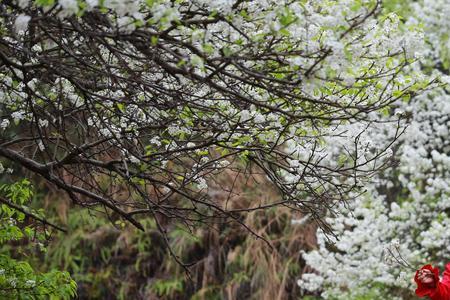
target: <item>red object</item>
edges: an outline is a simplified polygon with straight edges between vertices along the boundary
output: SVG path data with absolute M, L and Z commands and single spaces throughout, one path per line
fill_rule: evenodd
M 418 286 L 415 292 L 417 296 L 422 297 L 428 296 L 432 300 L 450 300 L 450 263 L 448 263 L 443 274 L 443 277 L 441 281 L 439 279 L 439 269 L 436 267 L 433 268 L 431 265 L 426 265 L 416 272 L 414 279 Z M 434 283 L 428 284 L 424 284 L 418 280 L 418 275 L 419 271 L 424 269 L 428 269 L 433 273 L 434 277 Z

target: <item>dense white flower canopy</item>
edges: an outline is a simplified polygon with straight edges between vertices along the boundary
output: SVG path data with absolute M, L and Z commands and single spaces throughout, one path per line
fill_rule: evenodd
M 399 268 L 392 260 L 392 256 L 387 260 L 382 257 L 393 241 L 397 241 L 400 254 L 414 267 L 420 267 L 421 264 L 434 263 L 442 268 L 447 261 L 450 254 L 450 211 L 450 144 L 449 140 L 450 126 L 450 99 L 448 85 L 443 86 L 413 97 L 408 101 L 399 103 L 398 108 L 408 116 L 408 127 L 405 133 L 399 140 L 394 155 L 396 166 L 381 173 L 373 183 L 368 186 L 368 193 L 351 204 L 350 209 L 340 209 L 343 213 L 329 220 L 339 239 L 333 249 L 328 245 L 323 235 L 319 233 L 319 250 L 304 254 L 305 261 L 321 274 L 307 274 L 298 283 L 308 290 L 322 291 L 322 297 L 334 299 L 353 299 L 360 295 L 373 295 L 373 299 L 397 298 L 402 299 L 411 299 L 413 288 L 411 281 L 413 270 Z M 424 26 L 427 47 L 423 48 L 422 69 L 448 83 L 449 66 L 448 45 L 448 35 L 450 24 L 447 16 L 450 9 L 450 1 L 424 1 L 409 3 L 412 15 L 406 18 L 405 25 L 410 26 Z M 377 143 L 385 139 L 379 136 L 372 139 Z
M 161 215 L 182 220 L 188 226 L 210 219 L 230 218 L 238 220 L 234 212 L 211 198 L 211 189 L 231 189 L 213 182 L 217 173 L 229 168 L 245 173 L 264 173 L 283 195 L 283 204 L 310 214 L 327 230 L 323 217 L 326 210 L 359 194 L 363 181 L 388 164 L 392 145 L 403 131 L 402 115 L 390 115 L 390 110 L 430 87 L 430 81 L 416 65 L 421 48 L 422 32 L 417 26 L 404 26 L 396 14 L 384 13 L 380 1 L 370 0 L 303 1 L 214 1 L 152 0 L 142 1 L 8 0 L 1 3 L 0 30 L 0 111 L 1 125 L 0 156 L 5 164 L 18 165 L 40 175 L 69 194 L 75 203 L 86 206 L 102 205 L 139 227 L 134 217 L 139 214 Z M 386 130 L 391 133 L 387 139 L 373 141 L 373 134 L 383 135 Z M 127 191 L 116 188 L 124 183 Z

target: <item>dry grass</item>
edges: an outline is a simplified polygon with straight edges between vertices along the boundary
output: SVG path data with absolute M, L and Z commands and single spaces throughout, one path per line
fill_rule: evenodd
M 196 262 L 191 268 L 192 281 L 187 281 L 183 270 L 167 253 L 160 265 L 150 264 L 153 269 L 147 272 L 152 278 L 130 276 L 130 283 L 125 279 L 123 283 L 129 295 L 142 295 L 135 299 L 222 299 L 233 300 L 250 299 L 273 300 L 298 299 L 300 294 L 296 282 L 305 266 L 300 255 L 300 250 L 309 250 L 316 247 L 315 233 L 316 224 L 292 225 L 291 221 L 302 217 L 300 213 L 283 206 L 239 214 L 239 220 L 254 232 L 259 238 L 252 234 L 242 225 L 229 219 L 224 222 L 197 228 L 191 233 L 169 235 L 171 246 L 186 262 Z M 280 196 L 274 186 L 262 174 L 244 174 L 231 170 L 226 170 L 214 176 L 214 182 L 210 182 L 209 194 L 210 200 L 226 209 L 247 209 L 280 201 Z M 128 225 L 122 232 L 117 234 L 113 245 L 100 243 L 99 247 L 112 247 L 116 249 L 123 249 L 121 254 L 130 253 L 136 257 L 119 260 L 134 265 L 141 257 L 134 244 L 141 233 Z M 61 223 L 67 223 L 67 218 L 72 206 L 70 199 L 63 193 L 41 183 L 40 188 L 48 191 L 44 198 L 45 205 L 55 207 Z M 168 296 L 159 296 L 149 290 L 142 296 L 143 285 L 151 285 L 158 279 L 171 279 L 182 278 L 184 285 L 184 292 L 175 292 Z M 85 233 L 85 239 L 89 242 L 102 241 L 101 236 L 108 228 L 102 227 Z M 161 220 L 169 230 L 180 229 L 180 225 L 170 220 Z M 126 187 L 114 186 L 115 192 L 119 199 L 121 193 L 126 193 Z M 144 234 L 155 234 L 157 229 L 150 229 L 150 233 Z M 164 245 L 151 246 L 163 250 Z M 147 259 L 153 259 L 150 252 Z M 178 198 L 171 201 L 183 201 Z M 192 235 L 198 238 L 193 240 Z

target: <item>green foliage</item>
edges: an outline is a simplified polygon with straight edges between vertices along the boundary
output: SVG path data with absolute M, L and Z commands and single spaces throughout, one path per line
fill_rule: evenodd
M 166 256 L 166 251 L 163 246 L 164 244 L 156 228 L 154 219 L 145 219 L 139 220 L 146 231 L 142 231 L 130 226 L 123 227 L 113 218 L 109 218 L 99 212 L 77 209 L 73 208 L 68 216 L 67 224 L 70 234 L 66 235 L 62 234 L 58 235 L 49 247 L 46 257 L 46 264 L 55 267 L 62 267 L 68 270 L 79 285 L 79 297 L 90 299 L 139 299 L 138 295 L 144 290 L 151 290 L 148 280 L 154 276 L 154 272 L 161 266 L 162 257 Z M 164 294 L 170 293 L 170 288 L 159 285 L 157 290 Z
M 157 280 L 151 287 L 152 290 L 159 296 L 164 296 L 169 297 L 173 296 L 176 292 L 181 292 L 183 289 L 183 281 L 179 279 L 172 279 L 170 280 Z
M 39 6 L 49 6 L 53 5 L 55 1 L 53 0 L 36 0 L 35 3 Z
M 49 245 L 46 255 L 45 265 L 55 268 L 62 268 L 70 272 L 78 284 L 78 294 L 81 299 L 159 299 L 163 300 L 178 299 L 205 300 L 224 299 L 225 295 L 231 295 L 237 299 L 273 299 L 278 293 L 289 294 L 296 300 L 299 296 L 299 289 L 295 283 L 302 270 L 297 264 L 303 231 L 297 227 L 291 226 L 291 215 L 287 209 L 275 208 L 248 218 L 246 223 L 259 232 L 266 238 L 277 241 L 275 245 L 276 251 L 271 251 L 266 244 L 256 239 L 236 225 L 220 227 L 215 230 L 206 230 L 203 226 L 189 232 L 177 222 L 162 221 L 165 227 L 170 229 L 168 241 L 175 255 L 184 262 L 198 262 L 191 267 L 193 282 L 186 279 L 184 269 L 170 256 L 162 236 L 158 230 L 154 219 L 146 217 L 138 219 L 146 230 L 142 231 L 127 225 L 123 228 L 114 225 L 119 218 L 112 214 L 108 216 L 99 212 L 75 208 L 70 208 L 66 224 L 69 234 L 58 233 Z M 267 199 L 271 194 L 271 187 L 257 189 L 247 180 L 238 180 L 239 190 L 249 197 L 229 200 L 246 206 L 253 199 Z M 223 180 L 235 180 L 233 176 L 220 179 Z M 263 297 L 270 292 L 269 298 Z
M 383 1 L 383 9 L 388 13 L 395 12 L 395 13 L 403 18 L 410 16 L 412 14 L 411 7 L 410 8 L 411 1 L 399 0 L 385 0 L 387 1 Z
M 16 241 L 33 242 L 41 248 L 44 248 L 43 243 L 45 238 L 46 232 L 30 225 L 24 225 L 29 223 L 24 213 L 17 210 L 13 206 L 18 206 L 27 211 L 33 212 L 34 215 L 42 215 L 42 211 L 32 211 L 26 206 L 33 194 L 31 183 L 27 179 L 11 184 L 4 184 L 0 186 L 0 193 L 3 199 L 12 204 L 10 206 L 4 203 L 0 204 L 0 299 L 69 299 L 76 296 L 76 283 L 71 278 L 68 272 L 64 272 L 53 270 L 47 273 L 42 273 L 35 271 L 28 261 L 14 259 L 9 242 Z

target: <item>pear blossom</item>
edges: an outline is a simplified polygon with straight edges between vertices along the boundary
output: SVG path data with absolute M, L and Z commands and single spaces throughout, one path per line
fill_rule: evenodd
M 335 245 L 339 251 L 331 251 L 323 232 L 317 232 L 319 248 L 303 255 L 308 265 L 317 271 L 313 276 L 321 276 L 322 283 L 318 287 L 316 278 L 310 285 L 310 275 L 304 274 L 299 285 L 306 290 L 320 292 L 325 299 L 352 299 L 378 292 L 380 298 L 411 299 L 415 286 L 411 281 L 413 275 L 410 270 L 395 267 L 397 262 L 391 257 L 386 260 L 380 259 L 388 247 L 395 247 L 406 261 L 416 268 L 431 261 L 438 262 L 442 268 L 450 255 L 449 241 L 450 216 L 446 210 L 450 205 L 449 141 L 450 126 L 448 115 L 450 107 L 450 98 L 447 86 L 442 85 L 424 93 L 398 102 L 390 114 L 386 114 L 385 118 L 390 119 L 391 115 L 408 118 L 408 127 L 395 146 L 390 148 L 387 156 L 398 162 L 375 177 L 373 181 L 366 183 L 367 193 L 358 197 L 347 206 L 340 206 L 336 215 L 327 219 L 339 239 Z M 436 78 L 443 78 L 438 66 L 448 59 L 442 50 L 443 43 L 450 26 L 445 14 L 450 8 L 448 1 L 430 1 L 426 0 L 407 4 L 412 8 L 412 14 L 405 22 L 409 27 L 423 22 L 425 31 L 407 41 L 403 40 L 402 47 L 410 47 L 406 52 L 413 48 L 417 51 L 414 55 L 406 53 L 408 57 L 421 58 L 421 66 L 427 66 Z M 394 132 L 381 126 L 378 131 L 371 131 L 367 136 L 367 140 L 376 145 Z M 394 18 L 385 32 L 390 32 L 399 23 Z M 412 65 L 411 72 L 419 71 L 420 65 Z M 339 272 L 339 277 L 330 275 L 330 271 Z M 427 41 L 426 47 L 419 41 L 423 39 Z M 422 46 L 414 45 L 417 40 Z M 399 81 L 409 80 L 407 76 Z
M 404 23 L 395 13 L 387 12 L 381 1 L 362 0 L 302 1 L 253 0 L 249 1 L 91 0 L 30 1 L 26 7 L 1 1 L 0 7 L 9 12 L 1 23 L 6 57 L 0 71 L 1 116 L 15 121 L 2 127 L 3 136 L 18 136 L 10 144 L 2 143 L 0 147 L 2 159 L 34 172 L 92 205 L 102 206 L 138 227 L 143 227 L 135 217 L 146 211 L 138 208 L 149 206 L 145 199 L 152 199 L 156 211 L 174 208 L 176 218 L 195 220 L 202 214 L 197 208 L 200 201 L 208 217 L 226 214 L 207 190 L 219 172 L 260 172 L 273 183 L 291 208 L 305 210 L 311 221 L 321 221 L 323 211 L 338 209 L 339 199 L 345 202 L 358 197 L 367 182 L 393 161 L 385 152 L 392 147 L 400 158 L 398 183 L 418 199 L 422 194 L 420 172 L 414 173 L 405 160 L 416 163 L 418 169 L 442 174 L 446 169 L 436 161 L 446 161 L 443 150 L 431 158 L 427 145 L 406 144 L 397 152 L 397 146 L 410 115 L 416 116 L 417 106 L 409 108 L 411 95 L 419 96 L 438 84 L 433 74 L 426 74 L 414 60 L 424 51 L 421 45 L 422 27 Z M 366 220 L 344 218 L 329 222 L 342 235 L 347 228 L 373 227 L 373 237 L 394 233 L 390 228 L 376 231 L 377 226 L 389 223 L 383 195 L 355 201 L 365 209 L 353 208 L 362 216 L 369 215 Z M 446 120 L 438 126 L 427 127 L 425 120 L 414 119 L 415 138 L 420 140 L 436 131 L 433 142 L 445 139 Z M 355 246 L 369 252 L 381 247 L 366 247 L 367 238 L 360 231 L 355 239 L 342 239 L 337 245 L 341 251 L 354 253 Z M 335 283 L 343 286 L 346 278 L 377 276 L 384 283 L 396 277 L 386 272 L 365 270 L 357 273 L 347 263 L 343 270 L 351 274 Z M 39 22 L 27 22 L 28 29 L 40 33 L 31 37 L 17 34 L 5 24 L 14 24 L 19 16 L 32 16 Z M 126 184 L 130 191 L 128 200 L 119 202 L 110 197 L 116 192 L 108 189 L 118 183 Z M 442 175 L 429 186 L 435 194 L 447 187 Z M 395 213 L 399 218 L 414 213 L 405 201 Z M 71 171 L 79 181 L 70 185 L 59 170 Z M 327 284 L 317 273 L 309 287 L 314 288 Z M 434 114 L 446 111 L 445 105 L 436 101 L 436 107 L 428 107 Z M 100 177 L 111 181 L 110 185 L 94 184 Z M 389 113 L 396 108 L 409 112 L 398 116 Z M 160 191 L 170 189 L 164 196 L 156 192 L 150 196 L 148 191 Z M 53 154 L 56 137 L 60 153 Z M 413 176 L 416 185 L 405 184 Z M 443 222 L 433 227 L 440 232 Z M 326 262 L 332 265 L 342 257 Z M 22 28 L 28 19 L 22 17 Z
M 21 14 L 17 16 L 15 21 L 14 24 L 15 31 L 18 33 L 23 33 L 27 30 L 29 21 L 31 20 L 31 17 L 27 15 L 23 14 Z

